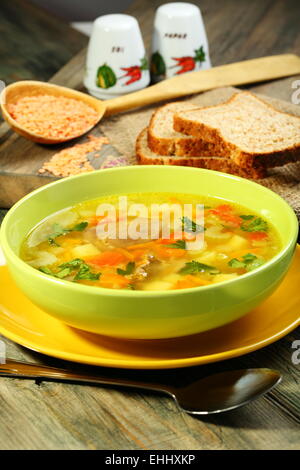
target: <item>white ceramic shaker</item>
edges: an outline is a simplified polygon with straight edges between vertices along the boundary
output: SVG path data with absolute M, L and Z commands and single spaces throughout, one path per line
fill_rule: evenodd
M 90 94 L 98 98 L 105 99 L 109 99 L 141 89 L 147 86 L 150 81 L 150 75 L 142 37 L 137 20 L 132 16 L 121 14 L 112 14 L 102 16 L 96 19 L 94 23 L 88 49 L 85 74 L 84 83 Z
M 207 37 L 204 24 L 200 10 L 196 5 L 188 3 L 177 2 L 163 5 L 158 8 L 155 16 L 152 46 L 151 71 L 152 81 L 157 81 L 187 72 L 207 69 L 211 67 Z

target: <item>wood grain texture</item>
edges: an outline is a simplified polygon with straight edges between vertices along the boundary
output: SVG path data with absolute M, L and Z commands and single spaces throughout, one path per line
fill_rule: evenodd
M 299 370 L 291 364 L 291 341 L 299 335 L 295 333 L 264 349 L 240 358 L 200 367 L 165 371 L 130 371 L 106 368 L 97 369 L 107 377 L 138 377 L 142 380 L 155 379 L 165 383 L 188 382 L 194 377 L 237 368 L 263 366 L 276 368 L 284 374 L 284 381 L 273 392 L 242 409 L 223 414 L 200 419 L 191 417 L 179 411 L 172 399 L 160 394 L 130 391 L 119 388 L 86 386 L 43 382 L 39 385 L 30 380 L 8 379 L 1 379 L 0 396 L 2 405 L 0 414 L 1 448 L 48 449 L 223 449 L 299 449 L 299 433 L 300 407 L 298 390 L 299 384 Z M 8 355 L 16 359 L 40 362 L 48 365 L 66 367 L 69 363 L 31 352 L 19 347 L 17 351 L 13 343 L 6 340 Z M 95 371 L 94 367 L 82 366 L 86 370 Z M 73 363 L 71 367 L 81 367 Z
M 254 1 L 250 3 L 242 0 L 238 3 L 234 0 L 226 0 L 217 4 L 215 0 L 201 2 L 201 6 L 208 33 L 213 64 L 217 65 L 266 55 L 275 53 L 298 52 L 299 39 L 300 35 L 294 20 L 297 10 L 297 2 L 290 0 L 286 2 Z M 0 206 L 7 208 L 31 190 L 55 179 L 52 175 L 39 175 L 38 170 L 60 147 L 36 145 L 15 134 L 3 123 L 0 127 L 0 183 L 1 187 L 0 198 Z M 59 85 L 64 85 L 81 91 L 85 89 L 82 83 L 86 51 L 84 48 L 55 74 L 50 81 Z M 149 48 L 153 21 L 154 7 L 159 5 L 159 0 L 154 2 L 136 1 L 128 11 L 139 19 L 147 47 Z M 293 79 L 276 80 L 267 85 L 255 86 L 255 90 L 271 95 L 291 99 L 291 84 Z M 100 154 L 100 159 L 94 159 L 92 153 L 89 157 L 93 166 L 97 169 L 108 154 L 119 155 L 113 146 L 104 147 Z M 284 35 L 284 39 L 279 45 L 274 31 L 278 27 L 288 29 L 289 33 Z M 255 32 L 257 28 L 259 36 L 261 31 L 267 31 L 267 40 L 259 42 L 255 40 Z M 101 135 L 101 123 L 92 132 L 96 135 Z M 84 141 L 84 137 L 75 142 Z M 167 89 L 164 96 L 169 95 Z M 281 18 L 287 18 L 288 23 Z M 23 68 L 27 65 L 22 63 Z M 37 72 L 39 77 L 39 68 Z
M 292 364 L 292 341 L 300 339 L 299 328 L 286 337 L 262 350 L 222 363 L 171 371 L 131 371 L 101 368 L 101 373 L 110 376 L 149 378 L 154 374 L 156 379 L 167 382 L 182 380 L 188 381 L 192 376 L 209 374 L 222 370 L 246 367 L 269 367 L 278 369 L 284 376 L 283 382 L 268 395 L 240 410 L 204 419 L 193 418 L 180 412 L 172 400 L 160 394 L 125 391 L 120 389 L 42 382 L 39 386 L 32 381 L 0 378 L 0 449 L 9 449 L 186 449 L 299 449 L 300 399 L 299 395 L 300 367 Z M 299 12 L 299 2 L 292 0 L 222 0 L 197 0 L 202 10 L 210 42 L 213 65 L 275 53 L 300 52 Z M 138 0 L 130 8 L 129 13 L 136 15 L 149 45 L 154 9 L 162 1 Z M 82 75 L 82 62 L 85 52 L 81 51 L 73 60 L 52 78 L 55 83 L 76 87 Z M 66 367 L 68 363 L 31 352 L 5 339 L 8 356 L 14 359 L 39 362 L 49 365 Z M 290 101 L 291 91 L 291 78 L 254 87 L 259 92 Z M 15 62 L 20 55 L 22 74 L 19 78 L 31 77 L 43 79 L 50 78 L 42 75 L 51 65 L 44 63 L 45 68 L 27 63 L 16 39 Z M 2 126 L 0 130 L 0 140 L 7 159 L 12 158 L 17 138 Z M 61 32 L 51 39 L 52 47 L 72 47 L 68 38 Z M 46 158 L 48 150 L 38 146 L 34 158 L 41 154 Z M 23 159 L 32 150 L 23 143 Z M 20 160 L 16 165 L 20 169 L 23 164 Z M 18 27 L 22 28 L 22 13 Z M 9 185 L 15 185 L 15 181 L 11 179 Z M 40 50 L 47 46 L 42 44 Z
M 87 44 L 87 37 L 69 26 L 62 20 L 53 16 L 36 7 L 26 0 L 1 0 L 0 34 L 2 39 L 0 45 L 0 78 L 8 84 L 17 80 L 28 79 L 48 80 L 60 67 L 68 61 L 82 48 Z

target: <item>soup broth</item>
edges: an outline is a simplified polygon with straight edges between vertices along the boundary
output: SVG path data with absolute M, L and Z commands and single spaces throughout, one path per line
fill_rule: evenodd
M 194 209 L 190 218 L 182 217 L 177 219 L 174 213 L 168 237 L 163 236 L 161 227 L 158 231 L 158 237 L 152 237 L 150 229 L 139 236 L 123 238 L 119 234 L 120 224 L 124 221 L 120 215 L 119 204 L 119 195 L 100 198 L 96 200 L 87 201 L 52 215 L 36 226 L 26 237 L 21 250 L 21 258 L 33 267 L 50 276 L 76 283 L 114 289 L 148 290 L 148 291 L 180 289 L 205 286 L 236 278 L 259 267 L 278 253 L 281 247 L 280 240 L 273 226 L 259 215 L 244 207 L 219 199 L 185 194 L 155 193 L 127 194 L 127 204 L 142 204 L 147 209 L 140 218 L 140 222 L 149 222 L 148 227 L 155 221 L 151 209 L 153 204 L 174 204 L 178 206 L 204 204 L 203 221 L 200 225 Z M 103 203 L 109 204 L 115 209 L 116 219 L 116 234 L 99 238 L 99 231 L 112 222 L 108 214 L 99 215 L 98 208 Z M 204 239 L 203 246 L 198 250 L 187 249 L 189 243 L 202 231 Z M 164 218 L 164 209 L 156 217 L 158 225 Z M 127 216 L 129 222 L 135 220 L 128 210 Z

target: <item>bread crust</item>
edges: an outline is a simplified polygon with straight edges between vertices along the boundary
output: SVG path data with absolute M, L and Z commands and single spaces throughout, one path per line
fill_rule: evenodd
M 195 157 L 199 155 L 202 156 L 226 156 L 226 153 L 220 151 L 218 155 L 214 143 L 206 142 L 203 139 L 187 137 L 171 138 L 164 137 L 164 138 L 156 136 L 153 130 L 158 113 L 160 113 L 162 109 L 168 107 L 169 103 L 155 110 L 151 117 L 148 129 L 148 145 L 151 151 L 159 155 L 170 156 L 190 156 Z
M 266 177 L 266 172 L 264 168 L 249 168 L 245 169 L 238 166 L 231 159 L 227 158 L 203 157 L 200 156 L 196 157 L 178 156 L 156 155 L 154 158 L 145 154 L 143 142 L 146 139 L 147 127 L 139 133 L 136 143 L 136 155 L 138 163 L 144 165 L 171 165 L 188 166 L 209 169 L 237 175 L 242 177 L 254 179 L 260 179 Z
M 240 149 L 234 144 L 224 140 L 220 129 L 214 128 L 207 125 L 186 119 L 176 113 L 174 116 L 174 129 L 179 132 L 199 138 L 209 142 L 215 143 L 216 148 L 216 152 L 223 152 L 231 158 L 235 163 L 244 168 L 257 168 L 262 166 L 265 168 L 280 166 L 290 162 L 294 162 L 300 160 L 300 144 L 293 145 L 282 150 L 276 151 L 253 153 L 247 153 Z M 295 118 L 296 116 L 289 113 L 285 113 L 277 110 L 270 104 L 265 102 L 249 92 L 242 92 L 254 97 L 273 110 L 278 112 Z M 220 105 L 210 106 L 203 108 L 198 108 L 202 110 L 214 108 L 227 105 L 240 93 L 235 93 L 229 100 Z

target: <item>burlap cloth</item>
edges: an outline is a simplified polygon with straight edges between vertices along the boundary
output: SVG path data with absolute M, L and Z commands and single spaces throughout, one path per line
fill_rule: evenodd
M 157 105 L 117 115 L 105 120 L 101 124 L 101 128 L 104 133 L 110 140 L 114 147 L 123 155 L 125 164 L 136 164 L 135 153 L 135 144 L 136 138 L 140 131 L 148 125 L 152 112 L 159 105 Z M 300 162 L 269 170 L 269 176 L 257 182 L 271 189 L 283 197 L 293 208 L 300 220 Z M 225 101 L 239 90 L 230 87 L 217 89 L 187 98 L 189 101 L 200 106 L 206 106 L 218 104 Z M 266 101 L 274 105 L 277 109 L 300 116 L 300 107 L 284 101 L 260 95 Z

